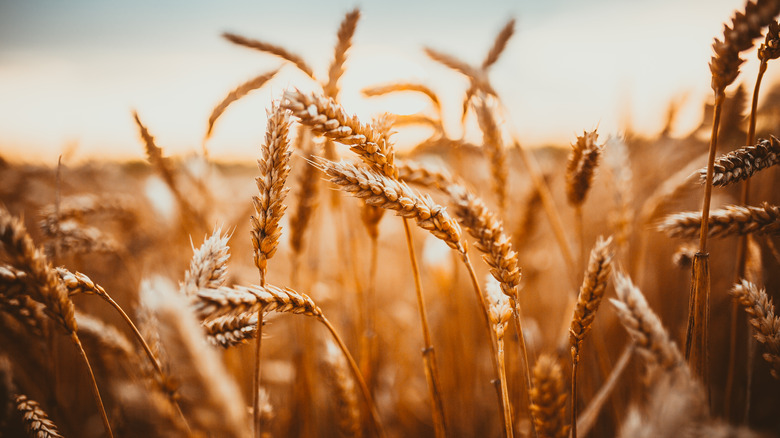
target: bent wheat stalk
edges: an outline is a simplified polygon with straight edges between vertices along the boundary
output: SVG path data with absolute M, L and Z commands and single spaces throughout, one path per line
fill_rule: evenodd
M 27 273 L 30 283 L 33 287 L 27 289 L 28 296 L 44 305 L 46 314 L 50 318 L 67 334 L 78 350 L 91 377 L 92 389 L 107 435 L 114 437 L 89 360 L 82 346 L 77 334 L 78 327 L 75 317 L 75 308 L 62 281 L 52 267 L 41 250 L 35 246 L 22 222 L 18 219 L 13 217 L 4 207 L 0 207 L 0 245 L 7 255 L 12 266 Z

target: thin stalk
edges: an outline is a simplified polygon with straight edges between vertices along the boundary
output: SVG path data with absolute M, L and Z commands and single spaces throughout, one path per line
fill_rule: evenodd
M 571 438 L 577 438 L 577 425 L 576 427 L 577 419 L 577 373 L 579 360 L 576 361 L 573 361 L 572 366 L 571 389 L 571 397 L 572 401 L 571 406 Z
M 431 398 L 433 419 L 436 438 L 441 438 L 446 436 L 446 431 L 443 404 L 435 355 L 435 351 L 432 344 L 423 294 L 419 268 L 414 249 L 411 231 L 409 226 L 408 219 L 404 218 L 403 220 L 406 239 L 414 276 L 415 286 L 420 316 L 424 342 L 423 355 L 425 367 L 425 373 L 429 388 Z
M 327 318 L 321 314 L 318 318 L 327 328 L 344 355 L 350 367 L 354 377 L 357 382 L 372 418 L 374 428 L 378 436 L 385 437 L 386 435 L 377 410 L 369 389 L 362 375 L 358 366 L 343 341 Z
M 501 372 L 501 367 L 498 349 L 494 335 L 494 331 L 488 315 L 488 310 L 484 295 L 481 290 L 478 278 L 467 252 L 462 252 L 461 258 L 467 269 L 474 290 L 481 308 L 483 317 L 487 327 L 490 340 L 492 355 L 493 372 L 499 376 L 499 380 L 493 379 L 492 382 L 495 388 L 498 399 L 499 406 L 504 406 L 505 390 L 500 386 Z M 505 410 L 501 412 L 505 421 L 507 420 Z
M 623 349 L 620 357 L 611 372 L 609 377 L 586 407 L 577 420 L 577 430 L 580 435 L 585 436 L 590 432 L 598 417 L 598 415 L 606 401 L 613 392 L 620 377 L 627 366 L 634 350 L 634 344 L 632 343 Z
M 529 362 L 525 338 L 521 322 L 522 318 L 522 314 L 519 302 L 516 298 L 513 298 L 514 309 L 513 314 L 516 329 L 518 336 L 521 353 L 521 360 L 523 367 L 522 371 L 525 377 L 526 388 L 525 395 L 526 406 L 528 406 L 531 417 L 532 436 L 538 437 L 533 416 L 533 411 L 529 408 L 532 404 L 531 400 L 530 391 L 532 387 Z
M 510 438 L 514 437 L 512 416 L 510 400 L 509 401 L 507 379 L 505 365 L 504 343 L 503 339 L 497 339 L 498 348 L 499 378 L 500 379 L 504 421 L 506 430 L 506 436 Z
M 262 435 L 262 431 L 261 418 L 259 406 L 259 393 L 261 381 L 261 343 L 262 335 L 263 313 L 261 308 L 257 313 L 256 340 L 255 363 L 253 387 L 253 423 L 256 438 L 260 438 Z M 261 283 L 265 283 L 263 280 Z
M 699 250 L 694 259 L 691 289 L 689 300 L 689 312 L 685 348 L 685 357 L 696 376 L 698 376 L 707 392 L 708 398 L 710 393 L 707 368 L 708 364 L 708 330 L 710 286 L 709 255 L 707 249 L 709 222 L 709 216 L 713 184 L 714 162 L 717 148 L 719 123 L 725 96 L 722 90 L 716 90 L 711 139 L 709 149 L 702 214 Z
M 587 256 L 585 244 L 584 229 L 584 225 L 582 209 L 582 205 L 578 205 L 574 207 L 575 211 L 575 219 L 577 232 L 578 236 L 579 252 L 579 258 L 578 273 L 584 273 Z
M 378 244 L 377 239 L 372 237 L 370 245 L 371 249 L 368 285 L 363 295 L 363 302 L 361 308 L 361 314 L 363 317 L 363 329 L 361 333 L 360 350 L 360 368 L 370 387 L 373 388 L 373 380 L 374 344 L 375 337 L 374 322 L 374 290 L 376 283 L 376 274 L 378 262 Z
M 726 415 L 730 415 L 732 399 L 735 388 L 735 373 L 737 358 L 737 343 L 739 328 L 745 324 L 738 324 L 743 314 L 740 312 L 738 300 L 733 297 L 731 309 L 731 320 L 729 342 L 729 361 L 728 365 L 724 411 Z M 762 58 L 760 64 L 755 85 L 753 92 L 746 145 L 755 144 L 755 132 L 758 97 L 762 80 L 767 68 L 767 60 Z M 737 265 L 735 283 L 744 277 L 747 258 L 747 234 L 739 237 L 737 249 Z M 742 183 L 742 189 L 740 199 L 740 205 L 749 205 L 750 177 Z M 746 390 L 749 398 L 750 390 L 748 386 Z M 746 371 L 750 373 L 751 369 Z
M 105 300 L 118 312 L 128 325 L 136 338 L 141 344 L 143 349 L 153 366 L 161 381 L 165 381 L 166 377 L 161 367 L 160 363 L 143 337 L 138 329 L 120 305 L 107 294 L 103 295 L 98 295 Z M 187 431 L 190 435 L 192 433 L 188 422 L 176 398 L 169 394 L 168 395 L 170 400 L 176 408 Z
M 548 186 L 544 179 L 536 161 L 534 157 L 523 148 L 518 141 L 514 142 L 515 148 L 519 151 L 534 185 L 539 192 L 544 209 L 566 265 L 569 271 L 569 275 L 573 283 L 576 284 L 575 274 L 577 270 L 561 219 Z
M 709 227 L 708 221 L 709 217 L 713 184 L 714 164 L 718 141 L 718 130 L 723 103 L 725 99 L 725 95 L 722 91 L 716 91 L 713 118 L 711 138 L 709 149 L 706 178 L 705 181 L 705 190 L 703 202 L 701 228 L 699 244 L 699 251 L 703 254 L 707 254 L 708 231 Z
M 101 415 L 105 430 L 109 438 L 113 438 L 113 434 L 100 394 L 96 381 L 94 373 L 80 340 L 74 331 L 71 335 L 71 339 L 76 346 L 88 370 L 91 380 L 93 393 Z
M 256 338 L 256 345 L 254 367 L 253 392 L 253 425 L 256 438 L 260 438 L 262 434 L 262 428 L 260 411 L 259 406 L 259 394 L 261 382 L 261 344 L 262 336 L 263 314 L 262 308 L 257 311 Z M 266 274 L 265 270 L 259 269 L 260 279 L 260 283 L 261 287 L 265 287 L 266 283 Z

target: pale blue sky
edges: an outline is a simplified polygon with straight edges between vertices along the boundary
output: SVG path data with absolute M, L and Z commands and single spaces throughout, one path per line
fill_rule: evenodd
M 421 50 L 425 44 L 475 63 L 481 61 L 495 34 L 510 17 L 518 18 L 517 31 L 505 54 L 490 74 L 506 105 L 511 123 L 526 144 L 567 143 L 578 132 L 599 125 L 602 132 L 617 131 L 628 107 L 637 128 L 652 132 L 662 124 L 665 106 L 671 98 L 689 92 L 693 113 L 709 92 L 708 62 L 712 38 L 721 33 L 722 25 L 743 2 L 731 0 L 703 1 L 574 1 L 570 0 L 536 1 L 266 1 L 14 1 L 0 0 L 0 155 L 15 155 L 21 150 L 50 162 L 66 146 L 77 145 L 76 156 L 143 157 L 143 152 L 129 113 L 136 108 L 163 148 L 182 155 L 199 149 L 210 109 L 236 84 L 281 64 L 276 58 L 233 46 L 220 38 L 220 32 L 229 31 L 279 44 L 303 56 L 322 77 L 332 56 L 336 29 L 345 12 L 360 4 L 362 13 L 343 86 L 346 109 L 364 118 L 397 104 L 400 111 L 421 108 L 424 103 L 365 100 L 357 92 L 364 86 L 395 79 L 423 81 L 439 92 L 453 120 L 466 84 L 460 76 L 426 59 Z M 262 135 L 266 105 L 287 86 L 310 86 L 288 66 L 267 88 L 227 111 L 209 146 L 217 157 L 252 158 Z M 756 70 L 750 62 L 741 78 L 752 81 Z M 461 135 L 457 125 L 452 122 L 451 135 Z

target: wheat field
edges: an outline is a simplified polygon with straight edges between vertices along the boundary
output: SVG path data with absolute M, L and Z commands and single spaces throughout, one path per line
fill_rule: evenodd
M 780 1 L 755 0 L 729 18 L 711 47 L 712 99 L 703 103 L 700 127 L 685 135 L 671 135 L 677 108 L 671 104 L 663 131 L 642 136 L 627 126 L 618 134 L 580 126 L 570 146 L 527 148 L 489 77 L 516 34 L 514 18 L 497 31 L 478 65 L 454 57 L 455 47 L 423 47 L 430 63 L 448 67 L 468 87 L 445 91 L 463 102 L 449 108 L 432 85 L 400 79 L 362 89 L 363 98 L 381 101 L 391 95 L 418 95 L 428 103 L 418 115 L 381 114 L 361 120 L 339 99 L 361 11 L 347 11 L 338 27 L 328 70 L 311 65 L 292 48 L 232 32 L 221 35 L 227 43 L 278 61 L 279 67 L 238 84 L 225 84 L 226 93 L 203 126 L 203 142 L 187 157 L 172 156 L 154 138 L 157 121 L 144 119 L 143 109 L 127 111 L 147 156 L 134 161 L 45 166 L 0 159 L 0 436 L 235 437 L 363 436 L 510 437 L 743 437 L 780 436 L 780 321 L 771 302 L 780 286 L 780 254 L 774 240 L 780 232 L 780 196 L 774 191 L 780 159 L 778 85 L 761 81 L 780 54 Z M 301 82 L 278 91 L 268 104 L 265 136 L 258 140 L 256 163 L 226 163 L 209 158 L 209 140 L 238 100 L 254 98 L 282 68 L 299 70 Z M 410 150 L 395 151 L 396 135 L 411 129 L 429 136 Z M 453 115 L 479 142 L 454 135 L 443 120 Z M 739 75 L 743 63 L 758 63 L 758 78 Z

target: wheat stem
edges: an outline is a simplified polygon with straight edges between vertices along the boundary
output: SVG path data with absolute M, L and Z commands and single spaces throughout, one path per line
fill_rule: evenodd
M 497 353 L 499 368 L 499 378 L 501 386 L 501 393 L 503 410 L 503 414 L 507 438 L 514 438 L 512 414 L 510 400 L 509 398 L 506 372 L 504 348 L 504 342 L 502 337 L 497 340 Z
M 446 436 L 446 430 L 444 416 L 443 404 L 435 355 L 435 351 L 432 343 L 425 305 L 418 263 L 416 258 L 410 226 L 407 218 L 403 218 L 404 227 L 409 256 L 412 267 L 419 312 L 420 316 L 423 335 L 424 346 L 422 351 L 425 367 L 425 373 L 428 384 L 430 394 L 435 433 L 437 438 L 441 438 Z
M 76 333 L 72 332 L 70 335 L 71 339 L 77 348 L 88 370 L 91 380 L 93 393 L 101 415 L 105 430 L 109 437 L 109 438 L 113 438 L 113 434 L 102 400 L 92 367 L 80 341 Z

